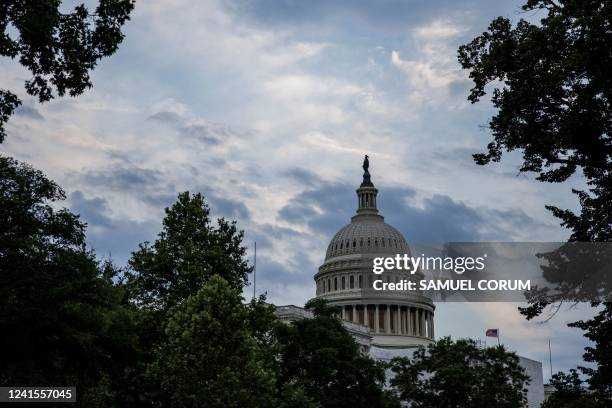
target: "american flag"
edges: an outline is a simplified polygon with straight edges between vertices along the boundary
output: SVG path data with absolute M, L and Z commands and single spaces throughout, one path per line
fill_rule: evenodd
M 499 329 L 487 329 L 485 335 L 488 337 L 492 337 L 499 338 Z

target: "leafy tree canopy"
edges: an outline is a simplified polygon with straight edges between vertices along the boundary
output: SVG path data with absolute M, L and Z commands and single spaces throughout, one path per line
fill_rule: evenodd
M 396 402 L 383 388 L 385 381 L 384 366 L 365 355 L 361 354 L 355 341 L 345 328 L 338 317 L 337 308 L 327 306 L 324 300 L 316 299 L 306 303 L 306 308 L 313 310 L 314 318 L 295 321 L 289 325 L 279 325 L 278 330 L 278 340 L 281 346 L 281 382 L 285 384 L 295 384 L 304 390 L 305 394 L 322 407 L 328 408 L 337 407 L 379 407 L 396 406 Z
M 526 400 L 526 387 L 528 378 L 520 364 L 516 354 L 506 351 L 503 346 L 480 348 L 471 340 L 458 340 L 454 342 L 448 336 L 426 347 L 420 346 L 410 358 L 397 358 L 392 361 L 392 370 L 396 376 L 391 379 L 391 384 L 396 388 L 401 400 L 422 408 L 446 407 L 467 408 L 490 407 L 493 400 L 496 407 L 520 407 Z
M 278 362 L 275 358 L 275 342 L 270 334 L 275 320 L 273 306 L 264 304 L 264 297 L 247 305 L 243 304 L 240 289 L 226 282 L 222 277 L 215 275 L 198 291 L 171 309 L 165 327 L 165 340 L 156 353 L 157 359 L 150 369 L 153 375 L 159 377 L 162 396 L 154 405 L 167 407 L 266 407 L 313 406 L 297 387 L 284 387 L 277 391 Z
M 110 264 L 99 265 L 94 256 L 85 246 L 85 225 L 79 221 L 78 217 L 65 209 L 56 210 L 53 202 L 64 199 L 64 192 L 40 172 L 11 158 L 0 157 L 0 333 L 0 348 L 6 352 L 0 353 L 0 383 L 26 386 L 75 384 L 80 389 L 79 406 L 107 406 L 113 398 L 113 380 L 122 370 L 122 364 L 129 362 L 136 341 L 131 330 L 133 313 L 126 301 L 125 291 L 116 282 L 116 269 Z
M 474 154 L 475 162 L 482 165 L 501 159 L 503 151 L 523 150 L 522 172 L 539 172 L 538 180 L 550 182 L 566 181 L 578 169 L 583 171 L 591 191 L 576 191 L 582 208 L 580 215 L 552 206 L 547 207 L 572 231 L 571 241 L 612 241 L 612 107 L 612 78 L 609 74 L 609 68 L 612 64 L 612 32 L 609 28 L 612 23 L 612 4 L 606 1 L 588 0 L 528 0 L 522 8 L 526 11 L 542 10 L 545 14 L 538 26 L 522 19 L 513 27 L 509 19 L 501 17 L 495 18 L 484 33 L 458 49 L 458 58 L 463 68 L 468 69 L 474 84 L 468 98 L 473 104 L 486 94 L 486 86 L 493 83 L 492 102 L 497 111 L 488 124 L 494 137 L 486 153 Z
M 252 269 L 245 258 L 246 248 L 242 246 L 243 232 L 237 230 L 236 222 L 229 222 L 222 218 L 218 219 L 216 227 L 212 225 L 209 216 L 210 210 L 200 192 L 192 196 L 188 191 L 178 195 L 178 201 L 169 208 L 166 208 L 166 215 L 163 221 L 163 228 L 154 244 L 142 243 L 139 249 L 133 253 L 129 263 L 132 270 L 128 273 L 129 284 L 132 289 L 133 297 L 137 304 L 155 310 L 165 310 L 194 294 L 214 275 L 219 275 L 235 288 L 242 288 L 247 282 L 248 274 Z
M 129 17 L 134 5 L 134 0 L 100 0 L 95 10 L 91 11 L 82 4 L 67 13 L 61 10 L 62 0 L 3 0 L 0 5 L 0 55 L 18 60 L 21 65 L 31 72 L 32 77 L 25 82 L 25 89 L 29 94 L 37 97 L 40 102 L 48 101 L 56 95 L 63 96 L 67 93 L 71 96 L 79 95 L 92 86 L 90 74 L 99 60 L 114 53 L 123 39 L 122 27 Z M 21 102 L 15 94 L 8 90 L 0 89 L 0 144 L 6 136 L 4 125 Z
M 562 372 L 554 374 L 550 381 L 550 385 L 554 387 L 554 391 L 545 401 L 541 407 L 544 408 L 594 408 L 600 406 L 583 384 L 583 383 L 576 369 L 571 369 L 569 375 Z
M 578 321 L 567 325 L 573 327 L 579 328 L 585 331 L 585 337 L 592 342 L 593 346 L 587 346 L 583 355 L 584 361 L 594 364 L 594 367 L 579 367 L 583 374 L 588 375 L 588 380 L 589 388 L 600 401 L 607 401 L 610 407 L 612 404 L 612 302 L 605 302 L 598 314 L 591 319 L 586 321 Z

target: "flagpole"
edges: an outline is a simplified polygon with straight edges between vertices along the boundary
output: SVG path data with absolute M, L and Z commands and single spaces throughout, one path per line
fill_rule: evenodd
M 551 379 L 553 374 L 552 361 L 551 344 L 551 342 L 550 337 L 548 342 L 549 348 L 549 355 L 550 371 Z
M 501 338 L 500 334 L 501 330 L 499 328 L 498 331 L 498 337 L 497 335 L 498 341 L 498 346 L 500 346 L 500 336 Z

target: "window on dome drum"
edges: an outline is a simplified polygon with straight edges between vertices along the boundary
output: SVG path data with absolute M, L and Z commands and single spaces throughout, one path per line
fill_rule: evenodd
M 349 281 L 349 288 L 352 289 L 354 288 L 354 276 L 351 275 Z
M 328 291 L 331 291 L 331 281 L 329 278 L 327 281 L 327 285 Z
M 363 247 L 363 239 L 360 239 L 360 247 Z
M 356 240 L 354 240 L 353 243 L 353 248 L 357 247 L 356 246 Z
M 360 275 L 358 277 L 358 288 L 360 288 L 361 289 L 363 285 L 362 286 L 363 282 L 363 277 L 364 276 Z
M 338 289 L 338 283 L 337 278 L 334 278 L 334 290 L 337 291 Z
M 340 279 L 342 279 L 341 282 L 341 286 L 342 284 L 341 289 L 344 290 L 345 288 L 345 278 L 344 276 Z

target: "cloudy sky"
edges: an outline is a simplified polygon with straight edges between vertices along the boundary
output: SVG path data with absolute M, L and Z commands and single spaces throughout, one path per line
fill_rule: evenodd
M 236 219 L 246 232 L 248 246 L 258 241 L 258 292 L 266 291 L 273 303 L 301 305 L 314 294 L 313 276 L 335 231 L 348 222 L 357 205 L 354 190 L 360 182 L 362 156 L 370 154 L 372 179 L 379 189 L 379 205 L 388 222 L 400 229 L 409 242 L 474 241 L 551 241 L 567 239 L 568 234 L 543 207 L 548 203 L 571 209 L 578 205 L 569 188 L 583 184 L 578 176 L 562 186 L 536 182 L 533 175 L 518 174 L 520 155 L 508 155 L 500 165 L 477 167 L 469 155 L 482 150 L 491 137 L 484 126 L 493 112 L 488 101 L 473 106 L 465 99 L 471 83 L 456 61 L 456 48 L 482 32 L 494 16 L 537 19 L 539 15 L 521 13 L 518 2 L 481 0 L 426 1 L 324 1 L 262 0 L 206 1 L 140 1 L 125 29 L 126 37 L 117 54 L 101 62 L 94 74 L 94 88 L 77 99 L 60 99 L 41 106 L 23 92 L 23 82 L 29 76 L 13 61 L 1 61 L 1 85 L 21 93 L 25 103 L 8 124 L 9 135 L 0 150 L 39 168 L 63 186 L 69 198 L 65 204 L 87 221 L 89 241 L 100 257 L 110 257 L 123 265 L 140 242 L 156 239 L 164 207 L 172 203 L 178 192 L 186 190 L 204 192 L 215 215 Z M 548 338 L 552 338 L 555 369 L 566 369 L 580 363 L 584 340 L 576 329 L 565 328 L 565 323 L 587 313 L 581 308 L 565 312 L 546 324 L 526 322 L 511 304 L 438 305 L 435 334 L 482 338 L 486 328 L 500 327 L 503 342 L 523 355 L 548 363 Z

